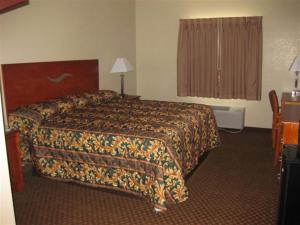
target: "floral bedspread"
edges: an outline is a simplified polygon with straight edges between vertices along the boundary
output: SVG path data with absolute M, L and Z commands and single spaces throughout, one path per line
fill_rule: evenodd
M 153 203 L 156 208 L 165 209 L 168 202 L 181 202 L 189 198 L 184 178 L 196 166 L 201 155 L 208 150 L 218 147 L 220 142 L 217 127 L 213 113 L 209 106 L 196 104 L 154 101 L 127 101 L 123 99 L 116 98 L 95 104 L 87 104 L 82 107 L 73 107 L 60 113 L 54 113 L 45 119 L 36 117 L 36 119 L 28 118 L 24 112 L 25 116 L 21 117 L 17 114 L 11 114 L 10 119 L 11 126 L 20 130 L 27 145 L 31 146 L 30 151 L 36 170 L 44 176 L 96 186 L 125 191 L 145 197 Z

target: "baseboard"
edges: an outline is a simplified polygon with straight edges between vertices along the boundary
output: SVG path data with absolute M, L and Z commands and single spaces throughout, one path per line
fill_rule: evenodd
M 266 128 L 250 127 L 245 127 L 241 130 L 234 129 L 224 128 L 219 128 L 219 131 L 222 131 L 235 134 L 236 133 L 241 133 L 245 131 L 248 132 L 256 132 L 271 133 L 272 131 L 272 129 Z
M 270 128 L 265 128 L 251 127 L 244 127 L 245 132 L 246 131 L 250 131 L 265 132 L 270 132 L 273 130 Z

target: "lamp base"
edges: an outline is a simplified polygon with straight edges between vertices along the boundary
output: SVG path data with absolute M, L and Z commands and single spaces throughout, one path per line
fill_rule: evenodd
M 122 74 L 120 75 L 121 79 L 121 92 L 120 96 L 123 98 L 125 96 L 124 91 L 124 74 Z

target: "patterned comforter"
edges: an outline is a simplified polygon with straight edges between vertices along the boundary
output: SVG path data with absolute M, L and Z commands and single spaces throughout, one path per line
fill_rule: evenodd
M 9 117 L 10 126 L 20 130 L 23 138 L 22 145 L 24 158 L 29 150 L 36 170 L 44 176 L 58 179 L 125 191 L 145 197 L 151 201 L 157 209 L 166 209 L 167 202 L 181 202 L 189 198 L 184 178 L 196 166 L 201 155 L 205 152 L 219 146 L 219 137 L 213 112 L 208 106 L 195 104 L 154 101 L 142 101 L 126 100 L 118 98 L 112 98 L 107 101 L 91 102 L 95 104 L 82 104 L 80 108 L 77 103 L 67 108 L 68 101 L 64 100 L 63 111 L 48 113 L 48 109 L 53 106 L 53 102 L 43 105 L 43 110 L 47 107 L 47 113 L 41 116 L 41 111 L 37 113 L 31 110 L 36 107 L 19 109 Z M 55 105 L 55 109 L 60 108 Z

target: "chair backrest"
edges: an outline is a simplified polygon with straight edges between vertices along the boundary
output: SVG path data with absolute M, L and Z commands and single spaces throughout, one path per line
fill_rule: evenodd
M 271 90 L 269 93 L 269 98 L 271 106 L 273 113 L 273 117 L 275 117 L 279 112 L 279 107 L 278 98 L 275 90 Z

